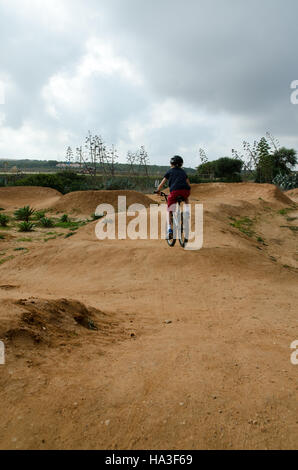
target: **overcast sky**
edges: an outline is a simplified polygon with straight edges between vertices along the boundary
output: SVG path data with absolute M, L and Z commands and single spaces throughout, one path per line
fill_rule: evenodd
M 18 0 L 0 0 L 0 89 L 4 90 L 5 103 L 0 104 L 0 158 L 64 159 L 66 146 L 77 147 L 83 143 L 88 130 L 101 135 L 108 145 L 115 144 L 124 163 L 128 150 L 135 150 L 142 145 L 146 147 L 152 163 L 165 164 L 173 154 L 182 154 L 187 167 L 199 164 L 198 149 L 204 148 L 210 160 L 224 156 L 231 156 L 231 148 L 241 148 L 241 141 L 260 139 L 268 130 L 277 137 L 282 145 L 298 148 L 298 106 L 290 103 L 290 83 L 298 78 L 297 55 L 298 33 L 297 23 L 298 11 L 298 0 Z

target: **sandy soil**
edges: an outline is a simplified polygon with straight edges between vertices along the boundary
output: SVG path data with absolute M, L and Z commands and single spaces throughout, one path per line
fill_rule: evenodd
M 22 235 L 13 228 L 0 230 L 0 250 L 0 338 L 6 345 L 6 364 L 0 367 L 0 449 L 296 449 L 298 441 L 298 408 L 297 367 L 290 363 L 290 344 L 298 338 L 297 317 L 297 275 L 298 271 L 297 232 L 298 209 L 290 192 L 283 194 L 270 185 L 236 184 L 193 185 L 192 203 L 199 201 L 204 204 L 204 248 L 196 252 L 183 251 L 177 244 L 172 250 L 164 241 L 137 240 L 97 241 L 94 232 L 96 222 L 88 222 L 67 239 L 63 229 L 37 229 L 33 234 Z M 71 213 L 76 209 L 76 217 L 84 217 L 94 212 L 98 202 L 114 203 L 116 192 L 76 193 L 67 197 L 46 188 L 0 188 L 0 206 L 9 214 L 26 203 L 41 208 Z M 132 202 L 158 201 L 158 197 L 128 192 Z M 46 236 L 45 231 L 59 232 L 56 237 Z

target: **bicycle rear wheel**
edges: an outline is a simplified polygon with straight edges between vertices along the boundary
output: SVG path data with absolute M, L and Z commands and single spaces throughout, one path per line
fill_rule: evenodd
M 184 229 L 188 227 L 185 227 L 184 221 L 185 223 L 183 212 L 181 214 L 181 227 L 179 237 L 179 242 L 182 248 L 185 248 L 186 244 L 187 244 L 188 240 L 186 233 L 187 232 L 189 231 Z M 187 222 L 188 224 L 188 221 Z

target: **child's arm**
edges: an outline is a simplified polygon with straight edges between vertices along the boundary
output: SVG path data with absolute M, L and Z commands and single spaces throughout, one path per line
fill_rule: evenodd
M 189 179 L 188 177 L 186 181 L 189 186 L 191 186 L 191 184 Z
M 157 191 L 159 194 L 161 190 L 165 184 L 166 184 L 167 180 L 165 177 L 160 184 L 157 190 Z

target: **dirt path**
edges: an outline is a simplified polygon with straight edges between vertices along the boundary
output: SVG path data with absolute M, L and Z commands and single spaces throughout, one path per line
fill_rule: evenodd
M 95 238 L 92 224 L 81 228 L 75 236 L 65 240 L 52 240 L 45 245 L 37 241 L 27 254 L 17 256 L 1 266 L 0 285 L 0 338 L 7 337 L 7 364 L 1 367 L 0 385 L 1 391 L 0 411 L 1 417 L 0 447 L 7 449 L 147 449 L 227 449 L 298 448 L 297 367 L 290 363 L 290 345 L 297 337 L 297 274 L 295 262 L 296 233 L 279 228 L 285 215 L 278 213 L 285 204 L 268 211 L 261 205 L 229 201 L 227 211 L 213 201 L 206 202 L 205 247 L 198 252 L 185 252 L 179 248 L 170 250 L 163 241 L 110 241 L 99 243 Z M 266 239 L 268 246 L 258 243 L 257 236 L 249 237 L 230 225 L 231 212 L 235 218 L 242 216 L 257 217 L 253 230 Z M 276 233 L 272 237 L 286 243 L 286 253 L 280 244 L 275 255 L 266 217 L 270 217 Z

